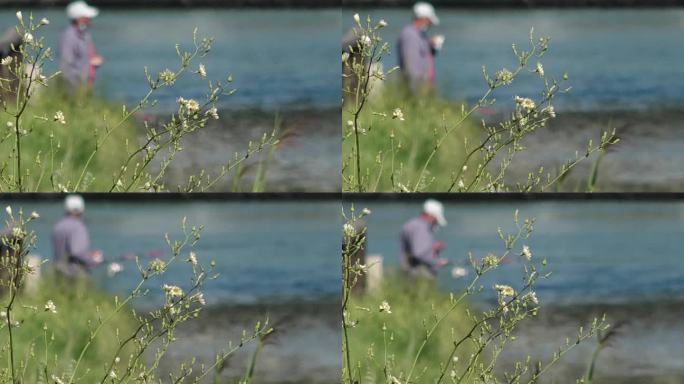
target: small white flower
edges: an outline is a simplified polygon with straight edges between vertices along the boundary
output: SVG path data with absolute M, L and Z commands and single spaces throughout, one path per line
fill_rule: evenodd
M 543 113 L 544 111 L 549 117 L 554 118 L 556 117 L 556 114 L 553 106 L 551 104 L 543 109 Z
M 204 64 L 199 64 L 198 71 L 197 73 L 203 78 L 207 76 L 206 70 Z
M 40 21 L 40 25 L 49 25 L 50 22 L 49 21 L 47 18 L 42 18 Z
M 197 260 L 195 252 L 190 252 L 189 257 L 187 261 L 193 265 L 194 266 L 198 265 L 197 264 Z
M 12 210 L 11 206 L 6 206 L 5 211 L 6 212 L 8 216 L 12 216 Z
M 382 301 L 382 302 L 379 306 L 379 311 L 382 312 L 386 312 L 387 314 L 391 314 L 391 308 L 388 302 L 386 301 Z
M 56 384 L 64 384 L 64 383 L 61 378 L 58 377 L 53 374 L 51 377 L 51 378 L 54 382 Z
M 62 111 L 57 111 L 53 117 L 53 120 L 61 124 L 65 124 L 65 117 Z
M 16 18 L 17 18 L 19 22 L 23 22 L 23 16 L 21 11 L 17 11 L 16 14 Z
M 496 73 L 496 79 L 500 81 L 502 84 L 507 85 L 512 83 L 514 77 L 512 72 L 505 68 L 503 68 Z
M 216 107 L 212 107 L 206 111 L 205 115 L 210 116 L 214 119 L 218 121 L 219 117 L 218 111 Z
M 198 102 L 196 100 L 192 99 L 188 100 L 186 107 L 187 106 L 188 111 L 192 112 L 196 112 L 198 111 L 200 107 Z
M 193 99 L 189 99 L 187 100 L 182 97 L 179 97 L 177 101 L 179 105 L 184 106 L 190 113 L 194 113 L 198 111 L 200 107 L 198 102 L 197 101 Z
M 363 214 L 365 215 L 369 215 L 371 214 L 371 210 L 367 208 L 364 208 L 362 211 Z
M 378 24 L 378 27 L 383 28 L 387 26 L 389 24 L 383 19 L 381 19 Z
M 353 15 L 353 18 L 356 23 L 359 24 L 361 23 L 360 17 L 358 13 L 357 13 Z
M 515 294 L 515 290 L 511 287 L 507 285 L 498 285 L 498 284 L 494 286 L 495 290 L 499 293 L 499 295 L 503 297 L 510 296 L 514 296 Z
M 399 108 L 395 108 L 392 113 L 392 117 L 393 119 L 397 119 L 401 121 L 404 121 L 405 119 L 402 110 Z
M 23 39 L 24 43 L 28 44 L 32 44 L 34 42 L 34 38 L 32 34 L 27 32 L 27 33 L 24 34 Z
M 120 362 L 120 358 L 118 356 L 116 357 L 114 362 L 117 364 Z
M 458 187 L 462 189 L 465 188 L 465 185 L 463 180 L 461 179 L 459 179 L 458 183 Z
M 55 305 L 53 301 L 52 300 L 48 300 L 44 307 L 44 308 L 46 312 L 57 313 L 57 310 Z
M 532 256 L 532 253 L 530 249 L 527 245 L 524 245 L 522 251 L 522 256 L 526 258 L 528 261 L 531 260 Z
M 535 72 L 539 74 L 540 77 L 544 77 L 544 69 L 541 63 L 539 62 L 537 62 Z
M 201 293 L 196 294 L 194 298 L 197 302 L 203 306 L 207 305 L 206 304 L 205 297 L 204 299 L 203 293 L 199 292 Z
M 4 66 L 6 66 L 10 65 L 13 61 L 13 57 L 11 56 L 6 56 L 6 57 L 0 60 L 0 64 Z
M 108 376 L 113 379 L 116 379 L 117 377 L 116 373 L 113 370 L 109 372 Z
M 175 73 L 168 69 L 166 69 L 160 73 L 159 77 L 164 84 L 169 85 L 173 85 L 175 81 L 176 77 Z
M 540 304 L 539 303 L 538 299 L 535 292 L 533 291 L 532 291 L 528 293 L 523 297 L 523 300 L 530 302 L 531 302 L 536 305 Z
M 33 219 L 37 219 L 41 217 L 40 216 L 36 211 L 33 211 L 31 214 L 31 218 Z
M 364 35 L 360 37 L 360 42 L 362 46 L 370 46 L 372 42 L 371 38 L 368 35 Z
M 163 271 L 166 266 L 166 264 L 163 260 L 156 258 L 150 262 L 148 268 L 153 272 L 159 272 Z
M 388 378 L 391 384 L 402 384 L 400 380 L 394 376 L 390 375 Z
M 356 231 L 355 230 L 353 225 L 349 223 L 345 223 L 343 226 L 343 231 L 345 235 L 345 236 L 350 237 L 354 236 Z
M 517 104 L 518 104 L 524 109 L 528 111 L 530 111 L 534 109 L 536 105 L 534 101 L 532 99 L 528 98 L 524 98 L 517 96 L 516 95 L 514 99 Z
M 167 295 L 173 298 L 175 297 L 179 297 L 183 295 L 183 292 L 181 288 L 176 286 L 170 285 L 165 285 L 167 284 L 163 285 L 163 289 Z

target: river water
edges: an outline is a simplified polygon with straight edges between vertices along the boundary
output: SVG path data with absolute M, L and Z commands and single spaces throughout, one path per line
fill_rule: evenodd
M 503 246 L 496 233 L 498 226 L 508 233 L 513 230 L 513 213 L 518 208 L 521 218 L 531 217 L 536 219 L 535 230 L 527 242 L 536 259 L 546 258 L 552 275 L 548 280 L 540 280 L 536 290 L 542 307 L 542 315 L 520 330 L 518 344 L 505 355 L 508 363 L 529 353 L 535 358 L 548 357 L 567 335 L 571 338 L 579 325 L 586 326 L 592 317 L 606 313 L 611 323 L 625 322 L 616 343 L 605 351 L 599 363 L 599 375 L 609 383 L 679 383 L 684 377 L 684 365 L 679 357 L 684 353 L 681 342 L 684 331 L 680 319 L 684 312 L 684 263 L 680 255 L 684 245 L 684 201 L 575 201 L 459 202 L 455 200 L 445 203 L 448 226 L 439 230 L 436 236 L 448 244 L 443 256 L 463 265 L 469 251 L 478 259 L 491 252 L 501 254 Z M 410 202 L 356 202 L 357 208 L 368 207 L 373 211 L 368 220 L 369 254 L 382 254 L 386 268 L 393 269 L 398 266 L 399 252 L 398 234 L 403 222 L 420 212 L 421 201 Z M 473 301 L 475 305 L 489 305 L 495 300 L 494 283 L 520 285 L 521 265 L 512 261 L 482 280 L 483 292 Z M 566 382 L 584 369 L 592 346 L 588 345 L 571 354 L 557 372 L 557 382 Z M 438 283 L 445 289 L 462 290 L 469 279 L 453 279 L 448 271 L 441 271 Z

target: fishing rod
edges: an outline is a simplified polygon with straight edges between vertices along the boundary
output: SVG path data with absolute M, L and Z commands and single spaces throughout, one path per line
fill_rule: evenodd
M 450 273 L 452 278 L 459 279 L 468 276 L 469 273 L 466 267 L 471 264 L 470 258 L 463 258 L 462 260 L 454 262 L 450 260 L 445 266 L 453 264 Z M 500 265 L 505 265 L 514 263 L 515 259 L 510 257 L 509 255 L 505 255 L 499 262 Z M 478 261 L 482 263 L 482 258 Z
M 96 265 L 98 267 L 106 264 L 107 276 L 112 277 L 124 270 L 124 265 L 123 267 L 122 262 L 126 262 L 133 261 L 140 258 L 154 259 L 158 259 L 164 257 L 166 253 L 163 249 L 154 249 L 143 252 L 138 253 L 132 252 L 124 253 L 113 259 L 107 259 L 103 258 L 100 264 Z M 142 254 L 142 257 L 138 256 Z

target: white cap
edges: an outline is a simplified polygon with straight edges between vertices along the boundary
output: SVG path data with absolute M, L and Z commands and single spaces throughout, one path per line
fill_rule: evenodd
M 417 2 L 413 7 L 413 13 L 416 18 L 426 18 L 430 20 L 432 24 L 437 25 L 439 24 L 439 19 L 436 15 L 434 7 L 430 3 L 424 2 Z
M 66 11 L 68 18 L 72 20 L 77 19 L 82 17 L 91 18 L 96 17 L 99 13 L 98 9 L 89 5 L 84 1 L 75 1 L 68 4 Z
M 424 202 L 423 209 L 424 213 L 431 216 L 435 218 L 437 222 L 440 226 L 446 226 L 447 222 L 444 216 L 444 209 L 442 203 L 433 199 L 429 199 Z
M 79 195 L 68 195 L 65 200 L 64 207 L 66 212 L 78 214 L 82 214 L 85 209 L 85 204 L 83 198 Z

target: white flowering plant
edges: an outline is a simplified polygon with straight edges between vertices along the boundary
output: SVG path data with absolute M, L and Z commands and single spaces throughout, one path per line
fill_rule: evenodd
M 343 329 L 343 383 L 472 383 L 537 383 L 570 351 L 593 337 L 604 335 L 609 326 L 604 317 L 596 318 L 586 327 L 580 326 L 576 335 L 568 337 L 547 360 L 534 361 L 531 357 L 518 354 L 515 364 L 503 364 L 499 358 L 504 351 L 511 349 L 520 325 L 538 315 L 542 304 L 534 291 L 537 280 L 549 278 L 547 263 L 543 257 L 533 256 L 529 246 L 520 244 L 532 235 L 534 219 L 520 219 L 517 210 L 514 216 L 515 230 L 509 234 L 500 229 L 496 232 L 503 245 L 501 253 L 481 256 L 468 255 L 468 268 L 473 276 L 460 291 L 444 293 L 431 281 L 420 279 L 408 281 L 408 276 L 387 277 L 371 291 L 355 291 L 354 286 L 364 280 L 369 267 L 352 255 L 365 246 L 365 231 L 343 230 L 345 248 L 342 253 L 343 281 L 342 325 Z M 521 270 L 520 285 L 498 284 L 483 286 L 482 277 L 494 273 L 508 258 L 516 258 Z M 491 290 L 497 300 L 492 304 L 476 303 L 475 297 L 485 290 Z M 365 215 L 356 213 L 352 207 L 345 219 L 350 226 Z M 577 373 L 578 380 L 585 380 L 587 376 Z
M 28 228 L 30 223 L 39 218 L 38 214 L 25 215 L 21 210 L 15 213 L 8 206 L 6 225 L 9 230 L 0 234 L 0 279 L 2 290 L 2 316 L 0 324 L 0 383 L 40 382 L 51 383 L 122 383 L 127 382 L 156 383 L 163 382 L 159 370 L 160 364 L 174 347 L 177 328 L 198 317 L 207 304 L 202 290 L 206 281 L 218 278 L 213 261 L 205 265 L 193 249 L 200 238 L 202 227 L 189 225 L 184 218 L 181 226 L 183 235 L 178 239 L 165 236 L 171 255 L 166 259 L 155 259 L 146 264 L 139 259 L 134 260 L 141 279 L 125 298 L 113 297 L 98 293 L 85 279 L 67 280 L 63 277 L 55 276 L 54 284 L 42 283 L 38 292 L 25 289 L 25 282 L 37 267 L 29 265 L 26 256 L 36 243 L 36 234 Z M 203 363 L 192 356 L 181 362 L 168 378 L 174 383 L 200 383 L 209 378 L 219 379 L 222 365 L 235 353 L 251 343 L 260 343 L 274 331 L 266 319 L 256 322 L 251 330 L 245 330 L 237 343 L 227 342 L 224 350 L 217 353 L 213 361 Z M 191 271 L 189 283 L 179 285 L 166 281 L 165 274 L 170 267 L 184 262 Z M 140 311 L 133 309 L 133 303 L 154 294 L 163 296 L 162 304 L 150 310 Z M 247 375 L 242 380 L 251 381 L 251 376 Z
M 503 68 L 492 74 L 483 66 L 482 73 L 486 89 L 474 105 L 456 104 L 442 99 L 431 90 L 419 88 L 412 90 L 399 77 L 390 82 L 389 75 L 398 71 L 399 67 L 383 70 L 382 61 L 390 52 L 390 45 L 381 37 L 386 22 L 374 22 L 369 16 L 364 20 L 356 14 L 353 32 L 356 38 L 342 52 L 343 99 L 342 124 L 343 140 L 342 189 L 351 192 L 410 192 L 545 191 L 558 187 L 563 178 L 581 162 L 619 142 L 614 131 L 604 131 L 596 141 L 589 141 L 586 150 L 576 152 L 575 157 L 562 164 L 552 174 L 542 168 L 529 170 L 527 180 L 511 180 L 506 178 L 507 171 L 518 153 L 526 150 L 522 139 L 547 125 L 556 115 L 553 103 L 556 96 L 569 91 L 567 74 L 555 79 L 545 71 L 542 62 L 551 41 L 545 37 L 538 38 L 530 30 L 528 47 L 523 48 L 513 45 L 512 50 L 518 65 L 512 69 Z M 503 121 L 492 123 L 476 122 L 475 113 L 496 104 L 495 92 L 502 87 L 514 87 L 517 77 L 526 72 L 536 74 L 541 88 L 536 96 L 531 94 L 515 96 L 507 108 L 512 111 Z
M 0 136 L 0 192 L 60 192 L 83 191 L 113 192 L 177 190 L 187 192 L 212 190 L 243 163 L 266 147 L 275 148 L 278 141 L 275 131 L 261 135 L 249 144 L 244 152 L 227 155 L 221 169 L 202 169 L 186 176 L 186 180 L 177 185 L 167 185 L 165 177 L 170 166 L 182 149 L 186 138 L 195 134 L 220 117 L 217 106 L 221 98 L 234 94 L 231 74 L 222 81 L 207 80 L 207 67 L 195 64 L 211 52 L 213 39 L 199 35 L 197 29 L 192 34 L 192 46 L 187 50 L 176 44 L 178 64 L 175 69 L 165 69 L 156 74 L 143 70 L 149 91 L 132 106 L 123 105 L 115 108 L 109 103 L 101 101 L 86 87 L 69 92 L 62 89 L 60 71 L 48 73 L 46 64 L 53 59 L 54 53 L 41 34 L 43 27 L 49 23 L 48 19 L 35 20 L 32 14 L 27 17 L 18 11 L 16 31 L 21 41 L 12 44 L 9 55 L 3 59 L 0 74 L 0 120 L 6 129 Z M 179 79 L 193 74 L 208 86 L 202 99 L 178 98 L 176 111 L 167 118 L 141 119 L 142 113 L 149 113 L 158 103 L 154 96 L 162 89 L 172 87 Z

